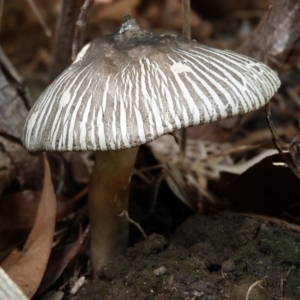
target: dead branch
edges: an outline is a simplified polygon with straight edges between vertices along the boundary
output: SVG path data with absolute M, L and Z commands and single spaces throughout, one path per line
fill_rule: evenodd
M 52 61 L 49 70 L 49 77 L 50 81 L 57 77 L 63 70 L 71 64 L 72 45 L 76 24 L 80 9 L 83 3 L 83 0 L 61 0 L 60 16 L 59 17 L 57 27 L 56 36 L 53 49 Z
M 269 222 L 286 228 L 292 230 L 296 232 L 300 232 L 300 227 L 299 225 L 290 223 L 284 220 L 273 217 L 262 215 L 253 214 L 245 213 L 239 213 L 243 216 L 256 219 L 259 220 Z
M 190 39 L 191 37 L 190 15 L 190 0 L 182 0 L 182 16 L 183 20 L 182 35 L 185 39 L 186 38 Z M 181 158 L 183 161 L 185 154 L 186 143 L 187 135 L 187 129 L 185 128 L 183 128 L 181 132 L 181 142 L 180 146 L 181 152 Z
M 94 2 L 94 0 L 86 0 L 81 8 L 81 10 L 78 19 L 76 23 L 76 27 L 74 37 L 72 48 L 72 60 L 74 60 L 80 50 L 80 48 L 82 40 L 82 29 L 85 25 L 86 23 L 87 15 L 90 9 Z

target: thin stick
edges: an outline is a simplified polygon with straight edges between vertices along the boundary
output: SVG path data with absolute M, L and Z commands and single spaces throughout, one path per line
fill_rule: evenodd
M 1 31 L 1 23 L 3 14 L 3 10 L 4 0 L 0 0 L 0 33 Z
M 279 139 L 276 133 L 276 130 L 271 119 L 270 109 L 270 105 L 269 105 L 267 106 L 266 107 L 266 116 L 268 125 L 272 134 L 272 140 L 277 150 L 286 164 L 294 174 L 294 175 L 300 179 L 300 173 L 299 171 L 290 157 L 284 154 L 281 148 L 280 144 Z
M 284 155 L 283 151 L 282 151 L 277 133 L 274 125 L 271 119 L 271 106 L 270 102 L 268 102 L 265 107 L 265 111 L 267 122 L 271 132 L 272 136 L 272 140 L 274 145 L 286 164 L 287 164 L 290 169 L 294 174 L 294 175 L 300 179 L 300 173 L 295 164 L 289 156 Z M 268 61 L 268 57 L 267 36 L 267 29 L 270 17 L 273 7 L 273 0 L 271 0 L 270 3 L 267 17 L 266 21 L 265 34 L 265 49 L 264 62 L 266 65 Z
M 82 38 L 82 29 L 85 25 L 86 23 L 87 15 L 91 7 L 94 2 L 94 0 L 86 0 L 81 8 L 81 9 L 76 25 L 75 33 L 73 42 L 72 51 L 72 60 L 76 60 L 75 59 L 79 51 Z
M 75 195 L 71 200 L 71 202 L 76 202 L 82 198 L 84 196 L 88 194 L 88 187 L 83 188 L 77 195 Z
M 284 280 L 285 282 L 291 271 L 292 271 L 296 268 L 295 267 L 293 264 L 289 269 L 287 273 L 284 277 L 281 277 L 281 281 L 280 285 L 281 291 L 281 297 L 278 299 L 284 299 Z
M 267 43 L 268 27 L 269 21 L 272 9 L 273 9 L 273 0 L 271 0 L 270 4 L 269 5 L 268 13 L 266 21 L 265 29 L 264 34 L 264 48 L 265 46 L 264 53 L 264 63 L 267 64 L 268 62 L 268 41 Z M 269 120 L 270 121 L 271 121 L 270 116 L 271 109 L 270 102 L 268 102 L 265 107 L 265 111 L 267 119 L 270 128 Z M 272 130 L 271 131 L 272 133 Z M 273 137 L 273 134 L 272 135 Z
M 183 19 L 182 36 L 185 38 L 191 39 L 190 17 L 190 0 L 182 0 L 182 19 Z M 181 132 L 181 136 L 180 153 L 181 160 L 183 160 L 185 156 L 186 145 L 187 133 L 187 129 L 185 128 L 183 128 Z
M 60 13 L 58 19 L 57 25 L 57 29 L 55 34 L 55 38 L 51 62 L 49 69 L 49 80 L 51 81 L 57 77 L 65 69 L 71 64 L 72 48 L 76 24 L 81 7 L 84 2 L 81 0 L 60 0 Z
M 258 220 L 265 221 L 275 224 L 279 225 L 292 230 L 296 232 L 300 232 L 300 226 L 277 218 L 261 215 L 245 213 L 240 213 L 240 215 L 247 217 L 253 218 Z
M 43 28 L 46 36 L 49 37 L 53 36 L 51 31 L 47 25 L 45 21 L 37 8 L 33 0 L 27 0 L 27 1 L 35 15 Z
M 256 285 L 263 283 L 263 281 L 264 281 L 266 277 L 262 278 L 264 279 L 255 282 L 250 286 L 247 292 L 245 300 L 249 300 L 249 297 L 252 290 Z
M 187 201 L 189 200 L 187 195 L 184 189 L 180 186 L 175 178 L 172 173 L 168 166 L 168 164 L 160 164 L 158 165 L 157 165 L 141 169 L 140 172 L 144 172 L 153 170 L 157 169 L 161 169 L 165 171 L 167 174 L 172 180 L 178 189 L 181 193 L 186 199 Z M 193 209 L 192 206 L 191 208 Z
M 140 225 L 140 224 L 135 221 L 129 217 L 128 212 L 127 210 L 123 210 L 120 214 L 117 215 L 121 217 L 124 216 L 125 216 L 128 221 L 138 228 L 138 229 L 141 233 L 143 235 L 144 239 L 147 239 L 147 236 L 145 232 Z
M 271 13 L 273 9 L 273 0 L 270 0 L 269 9 L 268 8 L 268 13 L 266 21 L 264 41 L 265 45 L 263 46 L 265 46 L 264 57 L 264 63 L 267 64 L 268 62 L 268 45 L 267 41 L 268 31 L 268 26 L 270 18 Z
M 191 34 L 190 19 L 190 0 L 182 0 L 182 11 L 183 21 L 182 36 L 189 39 L 191 38 Z

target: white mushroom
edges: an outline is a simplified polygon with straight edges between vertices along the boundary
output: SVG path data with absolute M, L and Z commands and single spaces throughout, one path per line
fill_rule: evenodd
M 59 76 L 43 93 L 32 109 L 26 122 L 23 137 L 25 147 L 31 151 L 68 151 L 89 150 L 96 151 L 96 159 L 89 186 L 89 214 L 91 226 L 91 259 L 94 270 L 98 270 L 126 248 L 128 237 L 128 224 L 124 216 L 118 216 L 122 211 L 127 209 L 130 180 L 139 145 L 150 142 L 163 135 L 179 129 L 216 121 L 252 111 L 264 106 L 281 85 L 275 72 L 265 65 L 251 58 L 228 51 L 213 49 L 187 39 L 171 36 L 162 36 L 141 30 L 130 16 L 125 16 L 119 34 L 103 36 L 94 40 L 82 49 L 74 63 Z

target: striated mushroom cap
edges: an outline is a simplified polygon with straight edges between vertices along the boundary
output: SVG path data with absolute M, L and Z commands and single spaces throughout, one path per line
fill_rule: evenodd
M 83 48 L 72 65 L 63 72 L 42 94 L 30 112 L 24 128 L 23 141 L 26 148 L 32 151 L 41 150 L 61 151 L 84 150 L 112 150 L 128 148 L 150 142 L 163 135 L 179 129 L 211 122 L 250 112 L 264 106 L 280 87 L 280 81 L 275 72 L 266 65 L 251 58 L 232 52 L 207 47 L 193 41 L 179 37 L 164 35 L 157 35 L 140 29 L 133 19 L 127 15 L 118 34 L 102 36 L 94 40 Z

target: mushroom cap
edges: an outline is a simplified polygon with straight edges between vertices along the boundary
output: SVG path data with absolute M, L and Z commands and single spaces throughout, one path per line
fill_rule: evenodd
M 216 49 L 204 46 L 194 41 L 169 35 L 159 35 L 140 30 L 132 18 L 127 17 L 118 34 L 107 35 L 97 38 L 83 48 L 72 65 L 63 72 L 42 94 L 30 112 L 26 122 L 23 134 L 23 141 L 26 148 L 32 151 L 41 150 L 61 151 L 84 150 L 114 150 L 134 147 L 154 140 L 163 135 L 179 129 L 212 122 L 253 111 L 266 104 L 280 86 L 280 81 L 275 72 L 266 65 L 251 58 L 229 51 Z

